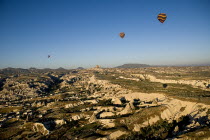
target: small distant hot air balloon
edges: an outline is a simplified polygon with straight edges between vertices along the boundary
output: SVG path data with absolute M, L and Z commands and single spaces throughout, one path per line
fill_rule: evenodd
M 162 24 L 166 19 L 167 17 L 165 13 L 160 13 L 157 18 Z
M 52 56 L 48 55 L 48 59 L 49 58 Z
M 118 34 L 120 35 L 119 36 L 122 38 L 124 38 L 125 34 L 126 33 L 122 32 Z

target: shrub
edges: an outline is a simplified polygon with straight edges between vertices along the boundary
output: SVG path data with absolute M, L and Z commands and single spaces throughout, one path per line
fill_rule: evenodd
M 168 85 L 167 84 L 163 84 L 163 88 L 167 88 Z
M 110 100 L 112 99 L 107 99 L 109 100 L 100 100 L 98 103 L 99 106 L 106 106 L 113 105 L 112 101 Z

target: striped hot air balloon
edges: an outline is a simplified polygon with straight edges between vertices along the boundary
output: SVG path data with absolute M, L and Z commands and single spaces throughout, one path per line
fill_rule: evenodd
M 119 36 L 122 38 L 124 38 L 125 34 L 126 33 L 122 32 L 118 34 L 120 35 Z
M 158 18 L 158 20 L 162 23 L 165 21 L 167 17 L 165 13 L 160 13 L 157 18 Z

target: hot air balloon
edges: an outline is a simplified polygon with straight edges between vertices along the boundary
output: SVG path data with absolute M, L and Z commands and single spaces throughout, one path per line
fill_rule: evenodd
M 48 58 L 50 58 L 50 55 L 48 55 Z
M 122 32 L 118 35 L 122 38 L 124 38 L 125 34 L 126 33 Z
M 157 18 L 162 24 L 166 19 L 167 17 L 165 13 L 160 13 Z

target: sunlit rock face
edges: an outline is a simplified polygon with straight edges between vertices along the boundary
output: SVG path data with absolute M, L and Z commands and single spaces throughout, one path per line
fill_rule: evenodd
M 67 123 L 66 122 L 66 121 L 62 119 L 60 120 L 55 120 L 56 127 L 59 127 Z
M 116 115 L 115 114 L 111 112 L 104 112 L 100 114 L 100 118 L 112 117 Z
M 35 123 L 33 127 L 33 129 L 35 132 L 39 132 L 44 135 L 48 135 L 49 133 L 49 132 L 45 127 L 43 124 L 39 123 Z

